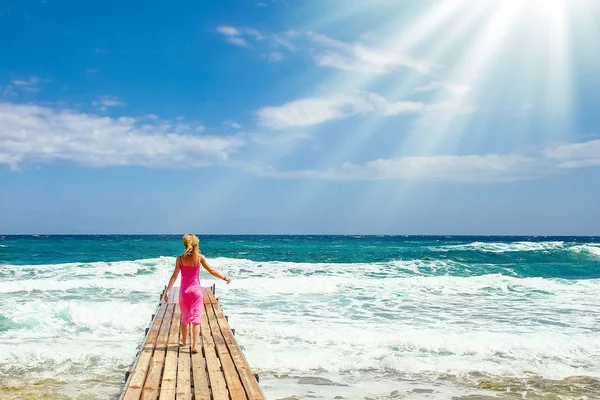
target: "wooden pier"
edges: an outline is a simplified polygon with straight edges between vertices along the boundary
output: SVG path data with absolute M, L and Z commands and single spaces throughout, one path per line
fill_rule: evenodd
M 234 337 L 234 332 L 230 327 L 215 296 L 215 287 L 203 288 L 204 300 L 204 310 L 201 321 L 199 353 L 191 354 L 191 324 L 188 330 L 187 345 L 180 345 L 180 311 L 178 301 L 179 287 L 174 287 L 168 297 L 168 303 L 164 303 L 161 293 L 161 301 L 131 370 L 126 372 L 126 383 L 119 400 L 138 400 L 142 399 L 179 400 L 265 400 L 264 395 L 258 384 L 258 376 L 254 375 Z

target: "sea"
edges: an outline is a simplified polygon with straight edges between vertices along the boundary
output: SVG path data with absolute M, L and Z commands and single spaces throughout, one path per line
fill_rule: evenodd
M 334 236 L 276 236 L 200 235 L 200 248 L 212 266 L 233 279 L 229 285 L 202 271 L 201 281 L 204 286 L 216 285 L 216 294 L 252 368 L 258 375 L 267 399 L 600 399 L 600 237 Z M 183 251 L 181 235 L 0 236 L 0 399 L 117 399 L 123 386 L 126 374 L 175 265 L 175 257 Z

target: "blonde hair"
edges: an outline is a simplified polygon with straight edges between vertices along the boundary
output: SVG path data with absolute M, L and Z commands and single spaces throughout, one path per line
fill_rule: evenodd
M 185 247 L 184 256 L 192 256 L 196 257 L 200 254 L 199 247 L 199 239 L 196 235 L 192 234 L 185 234 L 183 237 L 183 243 Z

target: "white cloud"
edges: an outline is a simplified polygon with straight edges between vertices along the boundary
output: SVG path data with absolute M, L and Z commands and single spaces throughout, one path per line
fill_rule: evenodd
M 589 142 L 567 144 L 558 146 L 552 148 L 546 149 L 545 154 L 549 159 L 554 160 L 558 163 L 558 167 L 563 168 L 573 168 L 595 166 L 600 166 L 600 140 L 587 141 Z
M 438 181 L 447 182 L 497 182 L 539 178 L 558 173 L 561 169 L 600 166 L 600 139 L 591 141 L 554 146 L 534 155 L 512 154 L 410 156 L 405 157 L 383 158 L 360 164 L 346 163 L 333 168 L 283 171 L 270 167 L 253 166 L 247 170 L 260 176 L 284 179 L 315 179 L 351 181 L 362 180 Z
M 249 46 L 242 36 L 242 33 L 237 29 L 233 27 L 229 26 L 221 26 L 217 28 L 218 32 L 225 36 L 227 41 L 232 44 L 243 47 Z
M 244 47 L 248 46 L 247 42 L 242 38 L 238 36 L 232 36 L 227 38 L 227 41 L 232 44 L 239 46 Z
M 32 76 L 29 79 L 25 80 L 20 80 L 18 79 L 11 82 L 15 87 L 30 91 L 37 91 L 39 87 L 36 87 L 40 84 L 40 80 L 38 77 Z
M 347 163 L 335 168 L 320 170 L 279 171 L 272 169 L 255 168 L 252 172 L 262 176 L 289 179 L 308 178 L 332 180 L 391 180 L 414 181 L 453 181 L 476 182 L 513 180 L 536 176 L 537 159 L 516 155 L 507 155 L 490 154 L 486 155 L 467 155 L 463 156 L 449 155 L 422 157 L 403 157 L 375 160 L 362 164 Z
M 348 70 L 361 71 L 375 73 L 382 73 L 400 67 L 407 67 L 422 73 L 427 73 L 431 68 L 431 64 L 423 60 L 417 60 L 405 54 L 393 51 L 370 48 L 360 43 L 349 44 L 333 39 L 321 34 L 309 32 L 308 36 L 317 47 L 313 52 L 313 56 L 316 63 L 320 66 L 325 66 L 343 70 Z
M 217 32 L 225 36 L 226 40 L 230 43 L 242 47 L 248 47 L 248 43 L 244 36 L 253 38 L 255 40 L 260 41 L 265 38 L 263 34 L 257 30 L 253 29 L 237 28 L 229 26 L 221 26 L 217 28 Z
M 238 123 L 237 123 L 234 121 L 226 120 L 228 121 L 224 121 L 223 124 L 225 126 L 236 129 L 240 129 L 243 127 Z
M 146 117 L 137 118 L 131 117 L 112 118 L 99 116 L 66 109 L 58 110 L 41 106 L 0 103 L 0 163 L 7 164 L 14 168 L 24 163 L 46 163 L 58 160 L 68 161 L 87 166 L 126 166 L 130 165 L 176 167 L 192 167 L 225 162 L 229 155 L 244 144 L 243 140 L 234 136 L 212 136 L 195 134 L 198 124 L 173 124 L 168 121 Z
M 20 92 L 24 92 L 35 93 L 40 91 L 40 85 L 42 81 L 39 77 L 33 76 L 26 79 L 14 79 L 4 88 L 3 93 L 4 96 L 9 96 L 18 94 Z
M 306 98 L 290 102 L 280 106 L 263 108 L 258 111 L 258 115 L 261 125 L 273 129 L 281 129 L 300 126 L 308 126 L 322 123 L 331 120 L 346 118 L 350 116 L 374 110 L 379 99 L 377 95 L 367 93 L 362 95 L 342 95 L 327 97 Z
M 426 107 L 425 103 L 417 102 L 404 101 L 402 102 L 384 102 L 383 104 L 382 111 L 384 115 L 391 115 L 408 114 L 417 113 L 423 111 Z
M 222 34 L 228 36 L 237 36 L 241 35 L 240 31 L 237 29 L 233 27 L 229 26 L 221 26 L 217 28 L 217 31 Z
M 97 108 L 104 112 L 109 108 L 114 107 L 123 107 L 127 105 L 117 97 L 111 96 L 101 96 L 96 100 L 92 102 L 92 105 Z
M 450 92 L 455 95 L 461 95 L 465 94 L 471 90 L 470 86 L 443 81 L 434 81 L 426 85 L 420 87 L 415 90 L 421 92 L 433 91 L 442 89 Z
M 427 110 L 427 105 L 423 103 L 406 101 L 396 102 L 391 102 L 376 93 L 359 93 L 357 94 L 336 95 L 301 99 L 284 104 L 280 106 L 267 107 L 260 109 L 257 113 L 260 125 L 273 129 L 282 129 L 294 127 L 316 125 L 327 121 L 347 118 L 354 115 L 375 112 L 379 112 L 383 115 L 392 115 L 418 113 Z
M 281 61 L 285 56 L 284 51 L 292 52 L 299 49 L 310 55 L 316 65 L 349 71 L 355 71 L 380 74 L 401 67 L 409 68 L 421 73 L 428 73 L 433 66 L 428 62 L 423 60 L 419 60 L 399 52 L 374 48 L 361 43 L 346 43 L 318 33 L 289 31 L 279 34 L 268 35 L 253 29 L 237 28 L 230 26 L 220 26 L 216 30 L 226 37 L 226 41 L 239 46 L 248 47 L 250 41 L 263 42 L 263 50 L 270 61 Z M 460 90 L 456 86 L 453 90 Z

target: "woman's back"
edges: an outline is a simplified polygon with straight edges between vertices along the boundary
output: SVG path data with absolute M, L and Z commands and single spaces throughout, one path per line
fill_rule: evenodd
M 182 319 L 182 323 L 186 324 L 191 322 L 196 324 L 200 323 L 200 319 L 202 314 L 203 300 L 202 290 L 199 279 L 200 261 L 199 255 L 193 263 L 194 259 L 182 256 L 179 259 L 181 275 L 181 286 L 179 294 L 179 300 Z
M 182 337 L 181 344 L 185 345 L 187 340 L 188 328 L 188 324 L 192 323 L 193 327 L 192 344 L 192 353 L 198 353 L 199 326 L 202 315 L 203 307 L 203 295 L 199 277 L 201 264 L 203 265 L 210 274 L 229 283 L 230 279 L 213 270 L 200 253 L 199 248 L 199 240 L 197 236 L 192 234 L 187 234 L 183 236 L 183 243 L 185 247 L 185 251 L 183 255 L 177 257 L 175 269 L 170 279 L 164 295 L 164 301 L 169 302 L 169 293 L 179 274 L 181 273 L 181 286 L 179 292 L 179 307 L 181 314 L 181 333 Z
M 181 292 L 188 292 L 196 288 L 200 288 L 199 272 L 201 267 L 200 264 L 200 255 L 196 258 L 195 263 L 193 258 L 187 258 L 181 255 L 180 260 L 181 282 Z

